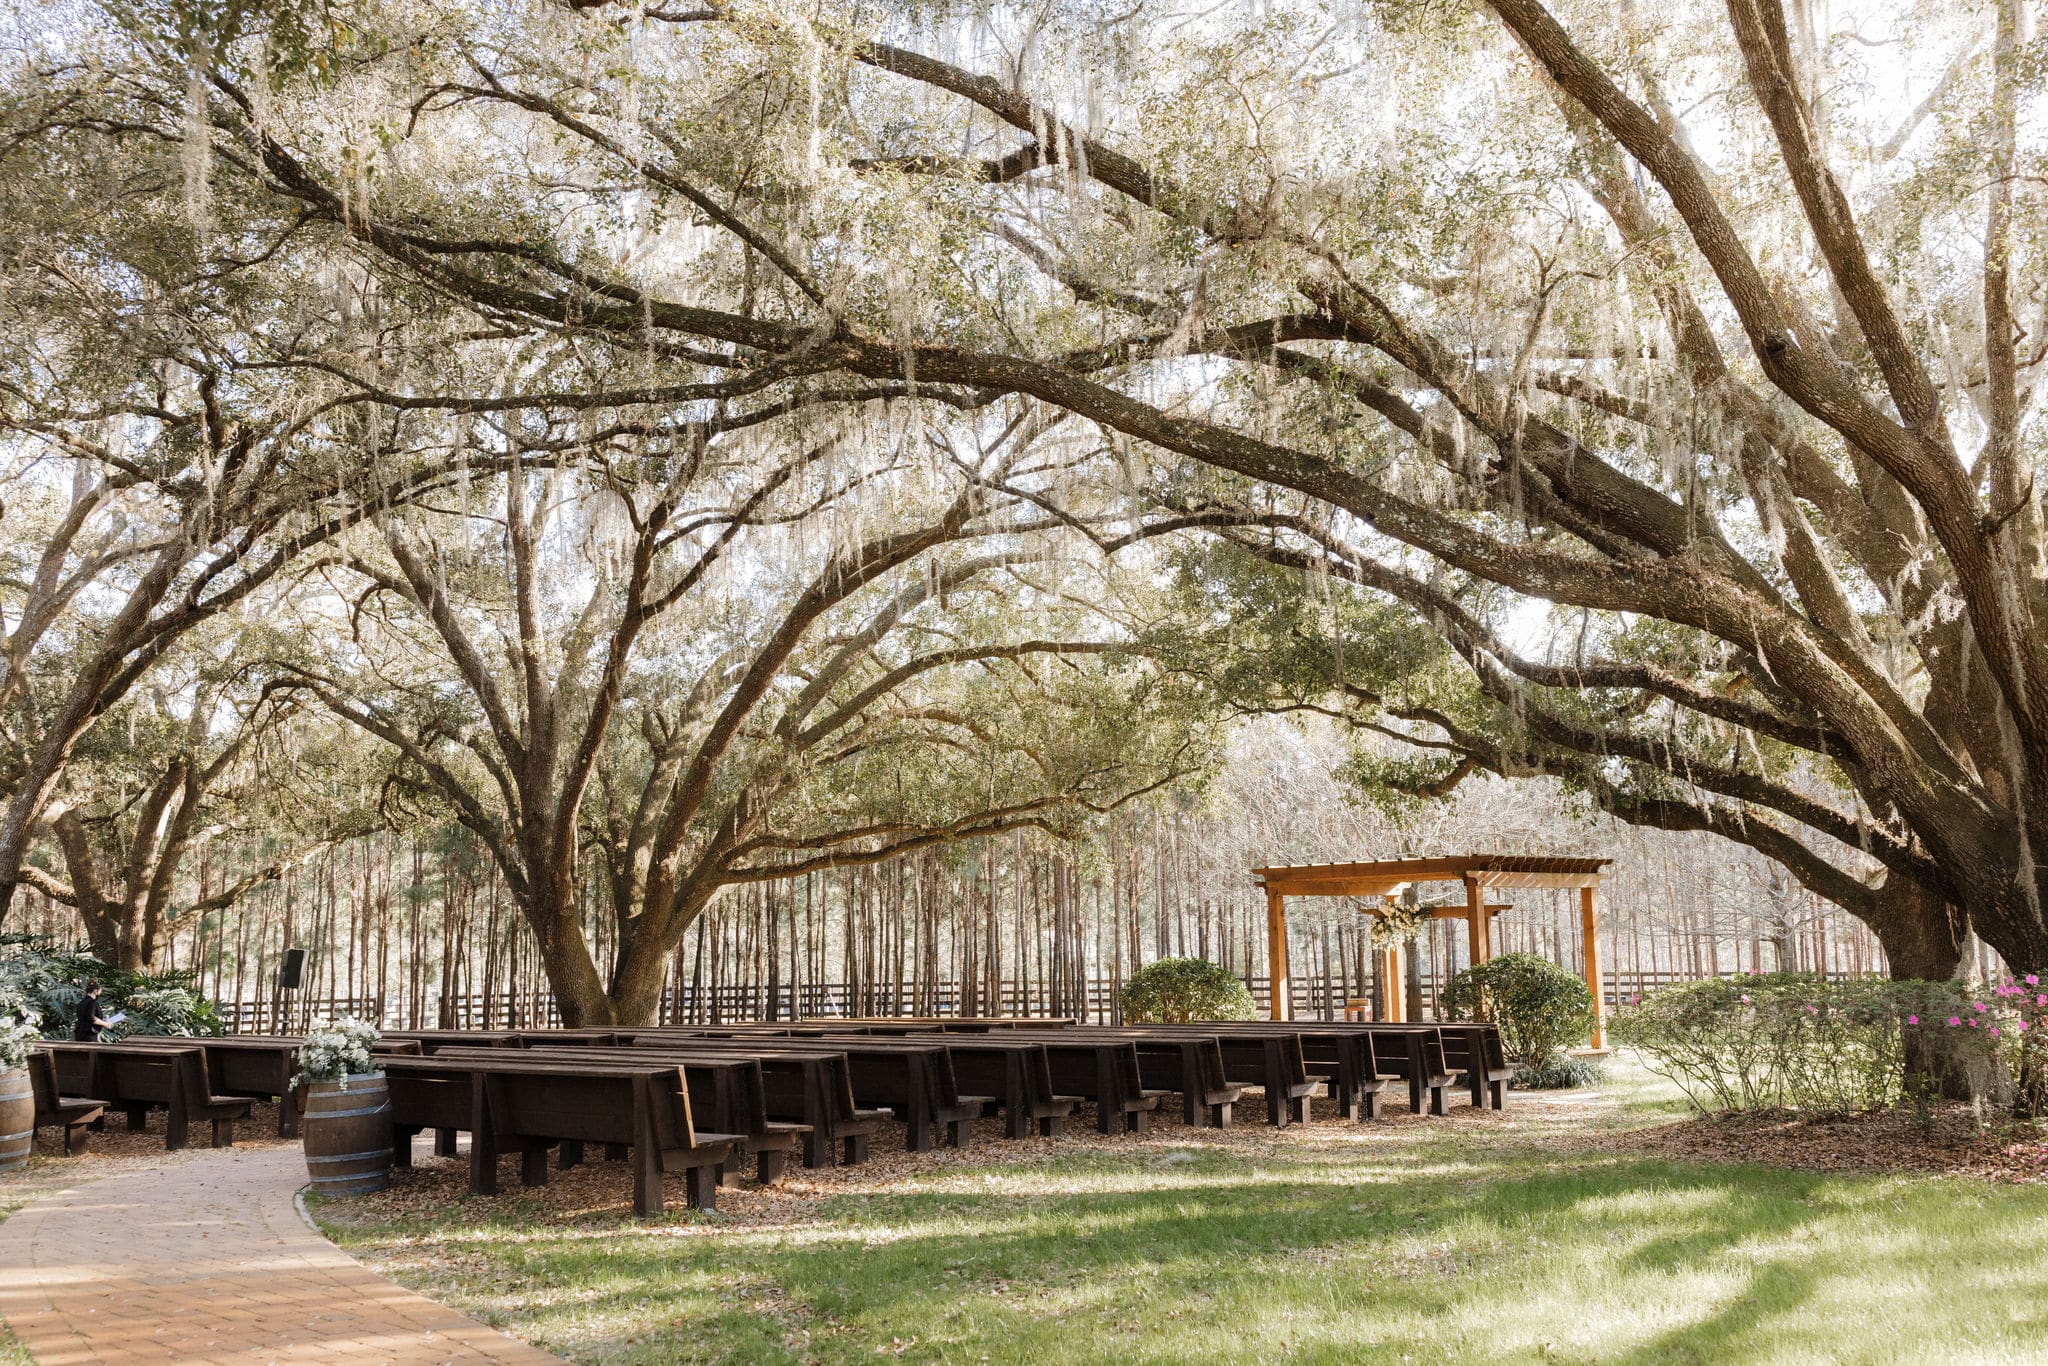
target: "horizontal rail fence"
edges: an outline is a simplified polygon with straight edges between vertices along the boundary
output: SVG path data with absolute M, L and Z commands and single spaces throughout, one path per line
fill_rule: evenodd
M 1093 1023 L 1116 1021 L 1116 982 L 1095 979 L 1056 987 L 1005 981 L 992 996 L 984 983 L 967 990 L 956 980 L 905 988 L 820 982 L 771 989 L 764 985 L 725 985 L 713 990 L 685 986 L 664 991 L 657 1017 L 663 1023 L 704 1024 L 912 1015 L 1071 1016 Z M 312 997 L 290 991 L 264 1000 L 220 1003 L 223 1026 L 230 1033 L 302 1032 L 312 1021 L 350 1014 L 388 1027 L 557 1028 L 563 1020 L 551 993 L 533 992 L 431 996 L 415 1012 L 399 1000 L 374 997 Z M 1292 1015 L 1299 1019 L 1340 1020 L 1347 1004 L 1342 981 L 1314 976 L 1292 980 Z M 1628 974 L 1606 980 L 1605 1001 L 1611 1007 L 1660 986 L 1694 979 L 1687 973 L 1661 971 Z M 1270 990 L 1266 976 L 1253 976 L 1245 982 L 1261 1017 L 1269 1012 Z M 1435 1015 L 1440 983 L 1427 976 L 1420 984 L 1424 1015 Z

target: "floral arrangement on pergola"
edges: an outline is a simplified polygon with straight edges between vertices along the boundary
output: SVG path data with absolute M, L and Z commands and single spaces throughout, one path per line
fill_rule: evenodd
M 1489 890 L 1520 888 L 1562 888 L 1579 890 L 1585 980 L 1596 1003 L 1592 1047 L 1604 1048 L 1604 989 L 1598 939 L 1598 888 L 1603 872 L 1613 861 L 1605 858 L 1479 854 L 1342 863 L 1264 867 L 1252 869 L 1267 897 L 1272 1020 L 1291 1018 L 1291 992 L 1286 931 L 1286 898 L 1296 895 L 1359 898 L 1361 913 L 1381 916 L 1410 885 L 1441 882 L 1463 883 L 1466 903 L 1433 907 L 1431 917 L 1466 920 L 1471 963 L 1482 963 L 1493 957 L 1491 920 L 1506 905 L 1487 901 Z M 1398 977 L 1398 956 L 1391 947 L 1380 947 L 1389 982 Z

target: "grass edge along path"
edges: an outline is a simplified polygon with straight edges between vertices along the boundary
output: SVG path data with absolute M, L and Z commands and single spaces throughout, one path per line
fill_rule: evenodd
M 452 1170 L 427 1176 L 428 1190 L 313 1208 L 329 1236 L 383 1273 L 577 1361 L 840 1362 L 887 1356 L 943 1362 L 1420 1361 L 2048 1362 L 2048 1188 L 1939 1177 L 1799 1173 L 1755 1165 L 1691 1164 L 1602 1151 L 1600 1132 L 1671 1117 L 1670 1096 L 1639 1074 L 1623 1072 L 1600 1112 L 1560 1105 L 1506 1132 L 1459 1120 L 1213 1135 L 1171 1127 L 1142 1142 L 998 1144 L 837 1182 L 816 1199 L 779 1202 L 788 1215 L 739 1222 L 678 1212 L 643 1226 L 601 1196 L 576 1207 L 576 1190 L 472 1200 Z

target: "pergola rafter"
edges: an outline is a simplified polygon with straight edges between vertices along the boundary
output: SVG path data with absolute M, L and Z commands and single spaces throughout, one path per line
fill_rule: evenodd
M 1604 1048 L 1604 989 L 1598 943 L 1598 885 L 1612 859 L 1479 854 L 1342 863 L 1263 867 L 1253 869 L 1267 896 L 1272 1019 L 1291 1018 L 1291 991 L 1286 932 L 1286 899 L 1291 896 L 1326 896 L 1360 898 L 1362 914 L 1380 915 L 1413 884 L 1443 882 L 1463 884 L 1466 905 L 1433 908 L 1433 917 L 1466 920 L 1471 961 L 1476 965 L 1493 957 L 1491 919 L 1507 906 L 1486 901 L 1489 890 L 1519 888 L 1558 888 L 1579 890 L 1585 980 L 1594 998 L 1593 1048 Z

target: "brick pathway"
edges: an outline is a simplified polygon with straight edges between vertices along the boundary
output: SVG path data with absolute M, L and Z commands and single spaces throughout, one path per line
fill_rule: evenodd
M 153 1362 L 500 1363 L 536 1366 L 560 1360 L 383 1279 L 348 1257 L 303 1222 L 293 1196 L 305 1180 L 302 1154 L 292 1145 L 258 1149 L 230 1149 L 187 1155 L 48 1195 L 0 1222 L 0 1313 L 39 1366 Z

